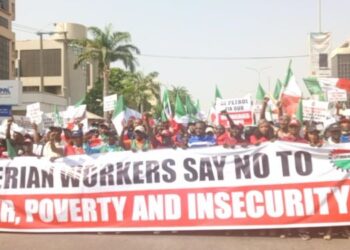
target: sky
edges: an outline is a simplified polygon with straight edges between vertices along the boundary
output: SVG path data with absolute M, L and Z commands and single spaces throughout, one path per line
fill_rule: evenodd
M 141 50 L 141 54 L 138 58 L 139 64 L 138 70 L 148 73 L 154 71 L 159 73 L 158 79 L 164 87 L 183 86 L 188 89 L 193 99 L 199 99 L 203 110 L 208 109 L 214 100 L 215 84 L 219 88 L 224 98 L 239 98 L 251 93 L 254 98 L 259 78 L 256 71 L 260 71 L 260 81 L 265 90 L 272 92 L 277 78 L 284 79 L 290 58 L 254 60 L 227 60 L 231 57 L 260 57 L 308 55 L 308 33 L 318 31 L 318 0 L 146 0 L 62 0 L 58 1 L 38 0 L 16 0 L 16 19 L 13 27 L 17 40 L 37 39 L 36 31 L 53 31 L 53 23 L 62 22 L 80 23 L 86 26 L 96 26 L 102 28 L 111 23 L 115 31 L 128 31 L 131 35 L 133 44 Z M 332 47 L 336 48 L 350 38 L 350 0 L 322 0 L 322 32 L 332 32 Z M 302 78 L 309 75 L 309 57 L 292 59 L 292 68 L 300 86 L 303 86 Z M 149 57 L 148 55 L 183 57 L 193 57 L 197 59 L 188 60 L 176 58 Z M 33 29 L 18 28 L 22 24 Z M 227 58 L 219 60 L 213 58 Z

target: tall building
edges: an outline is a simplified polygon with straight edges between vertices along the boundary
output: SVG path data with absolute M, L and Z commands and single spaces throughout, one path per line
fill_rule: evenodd
M 0 80 L 14 79 L 15 75 L 15 35 L 12 31 L 12 23 L 15 19 L 15 0 L 0 0 Z
M 30 96 L 30 102 L 36 102 L 45 101 L 50 103 L 50 98 L 52 101 L 65 99 L 67 105 L 75 103 L 83 98 L 96 80 L 98 72 L 93 63 L 85 63 L 75 68 L 78 56 L 83 49 L 73 45 L 68 42 L 77 39 L 85 39 L 87 31 L 85 26 L 79 24 L 67 23 L 58 23 L 54 32 L 44 33 L 38 34 L 41 39 L 35 40 L 16 41 L 16 45 L 18 65 L 18 74 L 17 76 L 23 85 L 23 104 L 26 104 L 26 96 Z M 61 100 L 59 106 L 64 106 Z M 57 105 L 57 103 L 51 103 Z
M 344 44 L 337 48 L 333 50 L 331 54 L 332 66 L 332 76 L 335 77 L 342 78 L 346 78 L 350 79 L 350 40 L 349 40 L 344 43 Z

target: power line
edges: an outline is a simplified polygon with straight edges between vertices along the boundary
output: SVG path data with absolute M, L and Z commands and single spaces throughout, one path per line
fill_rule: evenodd
M 40 30 L 39 29 L 24 25 L 15 23 L 14 22 L 13 26 L 16 27 L 20 28 L 25 29 L 36 31 Z
M 13 28 L 13 29 L 18 31 L 32 34 L 36 34 L 37 33 L 33 31 L 29 31 L 27 30 L 14 27 Z
M 170 59 L 189 60 L 257 60 L 276 59 L 280 59 L 301 58 L 306 58 L 310 56 L 306 54 L 302 55 L 296 55 L 276 56 L 244 56 L 238 57 L 234 56 L 228 57 L 219 57 L 213 56 L 215 57 L 205 56 L 183 56 L 165 55 L 145 54 L 141 54 L 139 55 L 143 57 L 154 58 Z
M 143 57 L 150 58 L 171 59 L 186 60 L 219 61 L 224 61 L 245 60 L 258 60 L 279 59 L 284 59 L 303 58 L 307 58 L 310 56 L 307 54 L 295 55 L 273 56 L 231 56 L 227 57 L 219 56 L 186 56 L 180 55 L 182 56 L 168 55 L 146 54 L 141 53 L 140 56 Z M 36 28 L 21 24 L 15 24 L 14 25 L 14 26 L 18 26 L 13 28 L 20 31 L 35 34 L 41 30 Z M 28 30 L 33 30 L 31 31 Z

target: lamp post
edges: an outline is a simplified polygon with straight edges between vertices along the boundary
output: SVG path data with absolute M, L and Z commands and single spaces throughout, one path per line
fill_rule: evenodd
M 68 93 L 67 92 L 68 81 L 67 58 L 67 48 L 68 50 L 67 41 L 67 33 L 68 32 L 65 31 L 61 32 L 37 32 L 36 34 L 39 36 L 40 40 L 40 46 L 39 59 L 40 75 L 40 79 L 39 92 L 42 93 L 44 92 L 44 74 L 43 49 L 43 35 L 63 34 L 64 34 L 64 58 L 65 66 L 63 70 L 64 78 L 64 89 L 63 93 L 64 97 L 67 97 Z
M 260 68 L 246 67 L 244 67 L 248 70 L 250 70 L 256 72 L 258 76 L 258 83 L 260 83 L 261 77 L 261 73 L 266 70 L 272 68 L 271 66 L 267 66 L 267 67 Z M 269 90 L 267 91 L 270 91 L 270 87 L 271 86 L 268 86 Z M 270 81 L 269 80 L 269 85 L 270 85 Z

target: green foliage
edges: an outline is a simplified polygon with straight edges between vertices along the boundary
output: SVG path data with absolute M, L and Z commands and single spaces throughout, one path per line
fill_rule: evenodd
M 110 71 L 109 84 L 110 88 L 109 95 L 116 94 L 119 96 L 123 94 L 127 106 L 140 112 L 146 111 L 151 112 L 156 112 L 157 106 L 160 101 L 160 84 L 154 79 L 158 76 L 158 72 L 152 72 L 147 75 L 145 75 L 141 72 L 134 73 L 117 68 L 112 68 Z M 93 89 L 90 90 L 86 97 L 87 109 L 91 112 L 101 115 L 103 114 L 102 89 L 103 84 L 102 80 L 98 80 L 95 84 Z
M 102 87 L 103 96 L 109 95 L 109 79 L 111 63 L 118 61 L 124 65 L 126 69 L 130 69 L 131 72 L 134 72 L 137 62 L 135 55 L 140 53 L 139 49 L 134 45 L 130 44 L 131 38 L 130 34 L 127 32 L 114 32 L 112 29 L 112 25 L 107 25 L 103 30 L 97 27 L 89 27 L 88 31 L 91 37 L 83 40 L 75 41 L 74 43 L 83 49 L 79 56 L 75 66 L 76 67 L 84 62 L 88 61 L 97 62 L 100 74 L 103 78 L 103 89 Z

